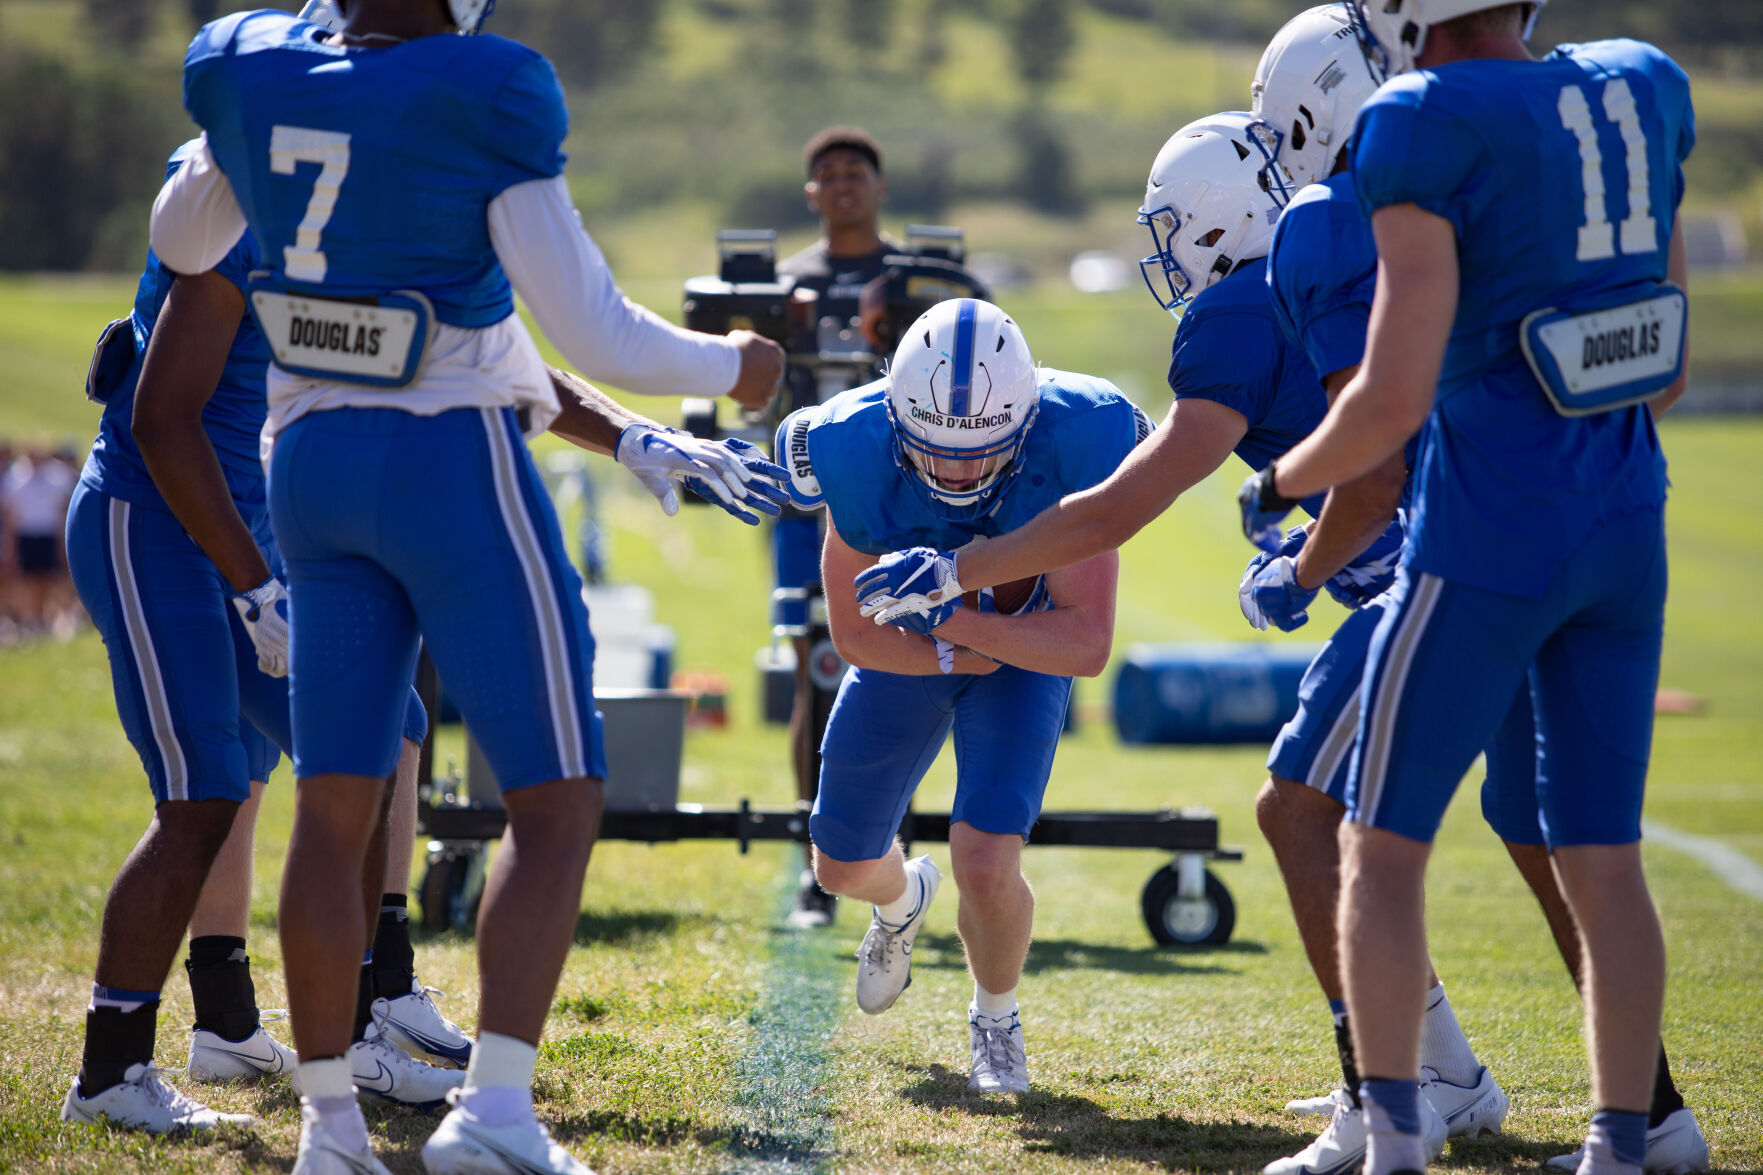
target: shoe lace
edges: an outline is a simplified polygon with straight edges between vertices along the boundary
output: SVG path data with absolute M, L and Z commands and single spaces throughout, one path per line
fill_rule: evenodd
M 144 1068 L 138 1080 L 140 1085 L 152 1103 L 170 1110 L 176 1115 L 183 1116 L 202 1110 L 201 1104 L 182 1094 L 164 1080 L 163 1071 L 150 1062 Z
M 974 1029 L 980 1034 L 979 1049 L 981 1062 L 994 1072 L 1005 1073 L 1014 1072 L 1020 1059 L 1025 1062 L 1025 1054 L 1013 1031 L 1014 1025 L 987 1026 L 973 1022 Z
M 860 948 L 859 957 L 864 966 L 874 969 L 882 969 L 888 966 L 891 956 L 899 941 L 899 932 L 890 930 L 878 920 L 873 923 Z

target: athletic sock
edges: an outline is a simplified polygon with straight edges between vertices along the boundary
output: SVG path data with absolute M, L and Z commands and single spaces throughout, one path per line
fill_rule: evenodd
M 372 950 L 374 993 L 379 998 L 395 999 L 411 993 L 415 985 L 414 953 L 409 934 L 407 896 L 401 893 L 383 894 Z
M 1006 1019 L 1019 1011 L 1015 987 L 1004 993 L 991 993 L 976 982 L 974 986 L 973 1008 L 979 1014 L 994 1019 Z
M 375 1002 L 373 968 L 373 953 L 370 949 L 364 956 L 358 975 L 358 995 L 355 1020 L 352 1030 L 351 1042 L 359 1042 L 364 1039 L 366 1029 L 372 1018 L 372 1007 Z
M 1667 1117 L 1684 1107 L 1685 1103 L 1673 1080 L 1662 1041 L 1658 1053 L 1655 1081 L 1648 1119 L 1648 1129 L 1656 1128 L 1664 1122 Z
M 1420 1134 L 1419 1091 L 1416 1081 L 1369 1078 L 1363 1080 L 1360 1089 L 1367 1131 L 1367 1149 L 1363 1175 L 1385 1175 L 1399 1171 L 1424 1171 L 1426 1164 L 1425 1146 Z
M 317 1113 L 327 1131 L 335 1140 L 358 1153 L 369 1148 L 369 1139 L 353 1085 L 350 1066 L 344 1057 L 331 1057 L 300 1062 L 298 1069 L 300 1087 L 306 1092 L 302 1102 Z
M 1604 1109 L 1594 1115 L 1585 1146 L 1585 1157 L 1580 1169 L 1591 1175 L 1641 1175 L 1645 1154 L 1645 1140 L 1648 1115 L 1644 1113 Z
M 1361 1083 L 1351 1031 L 1350 1021 L 1343 1005 L 1335 1015 L 1334 1030 L 1338 1054 L 1343 1076 L 1344 1087 L 1354 1107 L 1362 1107 L 1359 1089 Z M 1332 1009 L 1338 1001 L 1330 1001 Z
M 907 871 L 905 879 L 905 885 L 900 897 L 889 903 L 878 904 L 874 907 L 884 924 L 897 928 L 902 927 L 918 910 L 922 902 L 924 892 L 922 883 L 913 872 Z
M 213 935 L 192 938 L 185 966 L 195 1011 L 194 1028 L 214 1032 L 230 1042 L 243 1041 L 257 1030 L 260 1020 L 244 937 Z
M 1479 1081 L 1482 1068 L 1458 1023 L 1441 982 L 1428 993 L 1426 1010 L 1422 1018 L 1419 1045 L 1419 1063 L 1422 1068 L 1431 1068 L 1444 1080 L 1454 1085 L 1472 1087 Z
M 516 1038 L 492 1032 L 481 1032 L 472 1053 L 464 1085 L 455 1104 L 489 1127 L 496 1128 L 521 1123 L 533 1117 L 531 1084 L 536 1061 L 536 1046 Z
M 131 1066 L 152 1063 L 161 993 L 110 988 L 94 983 L 92 1003 L 87 1012 L 82 1064 L 79 1076 L 79 1096 L 90 1098 L 120 1083 Z

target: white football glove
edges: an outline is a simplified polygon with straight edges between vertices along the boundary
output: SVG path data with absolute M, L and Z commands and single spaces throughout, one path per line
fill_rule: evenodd
M 788 477 L 787 471 L 742 450 L 752 448 L 741 442 L 713 442 L 685 433 L 633 422 L 621 432 L 614 455 L 656 498 L 667 515 L 677 514 L 679 503 L 674 483 L 681 482 L 746 523 L 755 524 L 760 520 L 748 506 L 776 516 L 786 495 L 777 482 Z
M 265 675 L 278 678 L 288 676 L 290 665 L 290 634 L 287 591 L 281 581 L 272 576 L 256 587 L 232 597 L 232 604 L 238 612 L 256 651 L 258 668 Z
M 1254 591 L 1254 581 L 1257 573 L 1274 557 L 1267 552 L 1259 550 L 1247 565 L 1238 588 L 1239 607 L 1244 617 L 1253 628 L 1260 631 L 1266 631 L 1268 621 L 1256 601 Z

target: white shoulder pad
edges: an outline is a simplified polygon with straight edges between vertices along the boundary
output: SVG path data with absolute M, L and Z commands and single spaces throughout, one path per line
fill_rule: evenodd
M 808 442 L 808 432 L 812 423 L 813 408 L 805 408 L 792 413 L 781 422 L 774 443 L 774 459 L 789 470 L 790 479 L 788 488 L 793 505 L 802 510 L 821 509 L 825 504 L 824 494 L 812 467 Z

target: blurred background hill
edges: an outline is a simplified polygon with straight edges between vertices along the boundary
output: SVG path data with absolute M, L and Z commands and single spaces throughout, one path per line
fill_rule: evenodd
M 1168 133 L 1199 114 L 1246 105 L 1252 68 L 1268 36 L 1303 4 L 1298 0 L 503 0 L 490 28 L 538 47 L 556 63 L 571 98 L 570 179 L 586 221 L 624 279 L 678 279 L 713 267 L 711 232 L 719 225 L 780 228 L 787 248 L 813 235 L 801 194 L 800 144 L 823 124 L 851 120 L 873 129 L 888 150 L 889 227 L 914 219 L 958 223 L 1006 276 L 1063 281 L 1074 254 L 1099 249 L 1129 264 L 1146 250 L 1133 217 L 1150 159 Z M 200 22 L 249 5 L 231 0 L 0 0 L 0 270 L 138 270 L 148 212 L 166 154 L 193 130 L 178 101 L 181 52 Z M 1696 262 L 1715 273 L 1697 284 L 1696 366 L 1702 384 L 1747 380 L 1763 352 L 1763 279 L 1751 259 L 1763 257 L 1763 2 L 1748 0 L 1553 0 L 1545 10 L 1533 45 L 1625 35 L 1657 41 L 1693 74 L 1700 140 L 1690 163 L 1686 224 Z

